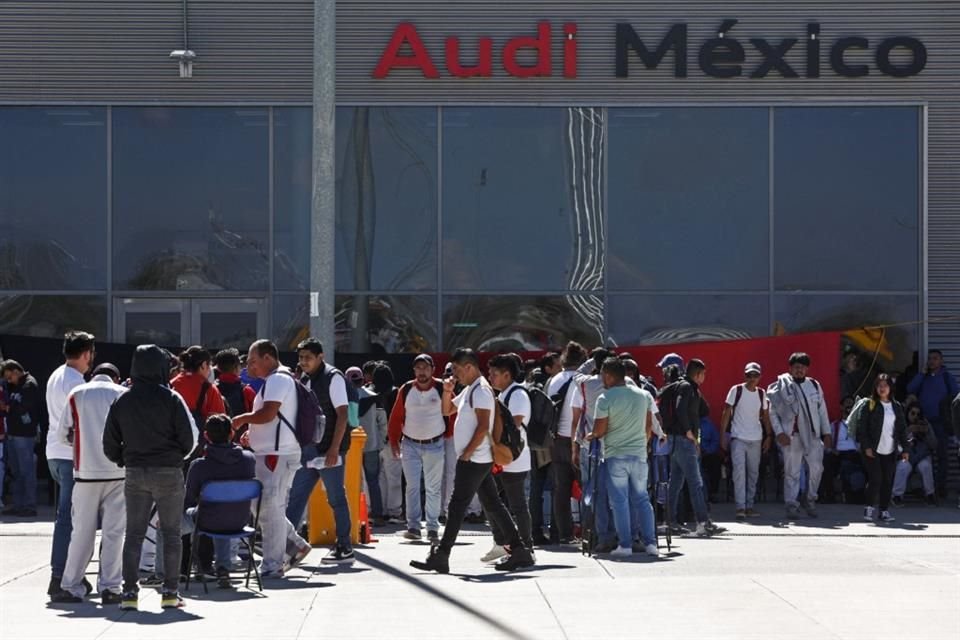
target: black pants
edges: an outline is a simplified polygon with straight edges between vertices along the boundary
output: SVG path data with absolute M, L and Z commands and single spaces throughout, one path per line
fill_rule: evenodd
M 508 472 L 503 472 L 494 477 L 502 492 L 506 504 L 518 530 L 521 539 L 528 548 L 533 548 L 531 517 L 525 493 L 525 484 L 527 472 L 512 473 Z M 488 515 L 495 542 L 501 545 L 507 544 L 506 539 L 506 533 L 500 529 L 495 520 Z
M 873 459 L 864 455 L 864 463 L 868 475 L 867 498 L 866 502 L 868 506 L 878 505 L 881 511 L 888 511 L 891 498 L 893 481 L 896 467 L 896 454 L 882 455 L 875 453 Z
M 543 535 L 544 527 L 544 517 L 543 498 L 545 486 L 548 484 L 551 471 L 551 464 L 547 464 L 541 467 L 537 467 L 537 454 L 532 451 L 532 468 L 530 474 L 531 479 L 530 490 L 530 510 L 532 525 L 532 530 L 539 535 Z M 555 531 L 555 518 L 552 519 L 551 529 Z
M 718 498 L 722 477 L 722 473 L 723 459 L 721 454 L 704 454 L 701 458 L 701 464 L 704 471 L 704 484 L 707 490 L 706 500 L 712 503 Z
M 836 500 L 836 478 L 841 477 L 841 492 L 846 493 L 853 490 L 849 486 L 849 473 L 842 473 L 845 464 L 857 467 L 862 466 L 861 457 L 857 451 L 844 451 L 824 453 L 823 464 L 824 469 L 818 493 L 818 500 L 823 502 Z
M 503 532 L 505 544 L 509 545 L 512 549 L 524 547 L 511 515 L 499 497 L 496 483 L 492 475 L 492 463 L 483 463 L 464 462 L 458 460 L 455 473 L 454 486 L 447 512 L 447 521 L 439 546 L 439 553 L 449 555 L 458 535 L 471 500 L 477 495 L 483 509 L 491 523 Z
M 568 540 L 573 538 L 573 525 L 571 505 L 571 491 L 573 482 L 575 478 L 575 470 L 572 463 L 572 442 L 570 437 L 558 437 L 554 440 L 552 452 L 552 462 L 551 466 L 553 483 L 553 519 L 556 523 L 560 540 Z

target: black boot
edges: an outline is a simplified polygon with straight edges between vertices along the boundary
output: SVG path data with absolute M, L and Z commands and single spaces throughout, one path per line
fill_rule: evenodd
M 441 574 L 449 574 L 449 553 L 440 551 L 439 547 L 432 547 L 428 556 L 425 562 L 415 561 L 410 561 L 410 566 L 423 571 L 435 571 Z
M 522 568 L 534 566 L 535 562 L 529 550 L 523 547 L 516 547 L 511 553 L 509 557 L 495 566 L 496 571 L 503 571 L 507 572 Z

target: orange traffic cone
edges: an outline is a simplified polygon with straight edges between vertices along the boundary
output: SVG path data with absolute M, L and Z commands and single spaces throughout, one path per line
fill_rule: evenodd
M 360 495 L 360 528 L 359 539 L 362 544 L 368 544 L 372 542 L 377 542 L 377 540 L 372 537 L 372 524 L 370 523 L 365 493 L 361 492 Z

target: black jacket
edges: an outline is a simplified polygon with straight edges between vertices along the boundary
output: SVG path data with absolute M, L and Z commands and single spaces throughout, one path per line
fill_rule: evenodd
M 857 429 L 856 439 L 864 453 L 868 448 L 876 451 L 882 434 L 884 418 L 884 409 L 882 403 L 875 402 L 872 409 L 867 404 L 867 412 L 863 417 L 863 422 Z M 893 405 L 895 416 L 895 423 L 893 436 L 894 442 L 906 451 L 908 446 L 906 429 L 907 425 L 904 408 L 900 403 L 894 400 Z
M 9 406 L 7 417 L 7 436 L 35 438 L 38 432 L 44 402 L 37 382 L 33 376 L 26 373 L 18 386 L 8 385 L 6 402 Z
M 302 382 L 310 381 L 310 387 L 316 397 L 325 416 L 325 427 L 322 439 L 316 446 L 317 453 L 322 456 L 329 450 L 336 429 L 337 419 L 337 413 L 332 404 L 329 390 L 332 379 L 336 376 L 343 378 L 345 385 L 349 383 L 338 369 L 324 362 L 323 367 L 312 376 L 304 376 Z M 338 451 L 342 454 L 346 454 L 350 446 L 351 436 L 351 428 L 348 423 Z
M 113 404 L 108 414 L 103 439 L 104 455 L 119 466 L 140 467 L 182 467 L 186 456 L 194 449 L 196 434 L 187 408 L 180 396 L 167 387 L 169 367 L 166 353 L 155 345 L 142 345 L 136 348 L 131 367 L 132 387 Z
M 207 444 L 204 457 L 192 461 L 187 475 L 184 508 L 190 508 L 198 504 L 201 489 L 205 483 L 214 480 L 232 480 L 251 479 L 255 477 L 255 457 L 253 453 L 233 444 Z M 225 532 L 242 528 L 250 514 L 249 505 L 230 503 L 213 503 L 203 508 L 201 524 L 209 530 L 221 531 Z
M 676 413 L 676 434 L 682 435 L 691 430 L 694 436 L 698 437 L 700 424 L 702 399 L 701 393 L 697 384 L 685 376 L 677 386 Z

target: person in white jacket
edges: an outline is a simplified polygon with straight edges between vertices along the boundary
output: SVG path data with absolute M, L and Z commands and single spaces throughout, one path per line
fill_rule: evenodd
M 105 456 L 103 449 L 103 434 L 109 409 L 127 389 L 118 384 L 120 377 L 118 369 L 113 364 L 105 363 L 96 367 L 91 381 L 74 388 L 69 395 L 59 422 L 51 425 L 49 441 L 66 444 L 72 447 L 75 486 L 72 495 L 72 531 L 60 590 L 51 597 L 55 603 L 80 603 L 86 594 L 83 578 L 94 551 L 99 519 L 102 530 L 98 588 L 103 605 L 120 604 L 122 581 L 122 554 L 126 521 L 126 507 L 124 493 L 124 470 Z
M 806 353 L 794 353 L 789 360 L 790 369 L 768 387 L 767 394 L 770 404 L 770 418 L 777 443 L 782 451 L 784 462 L 784 496 L 788 518 L 799 518 L 801 505 L 809 517 L 817 517 L 816 505 L 817 493 L 823 471 L 823 458 L 824 448 L 832 448 L 832 428 L 828 415 L 822 386 L 814 379 L 807 376 L 810 360 Z M 800 496 L 800 475 L 804 459 L 808 467 L 807 495 Z

